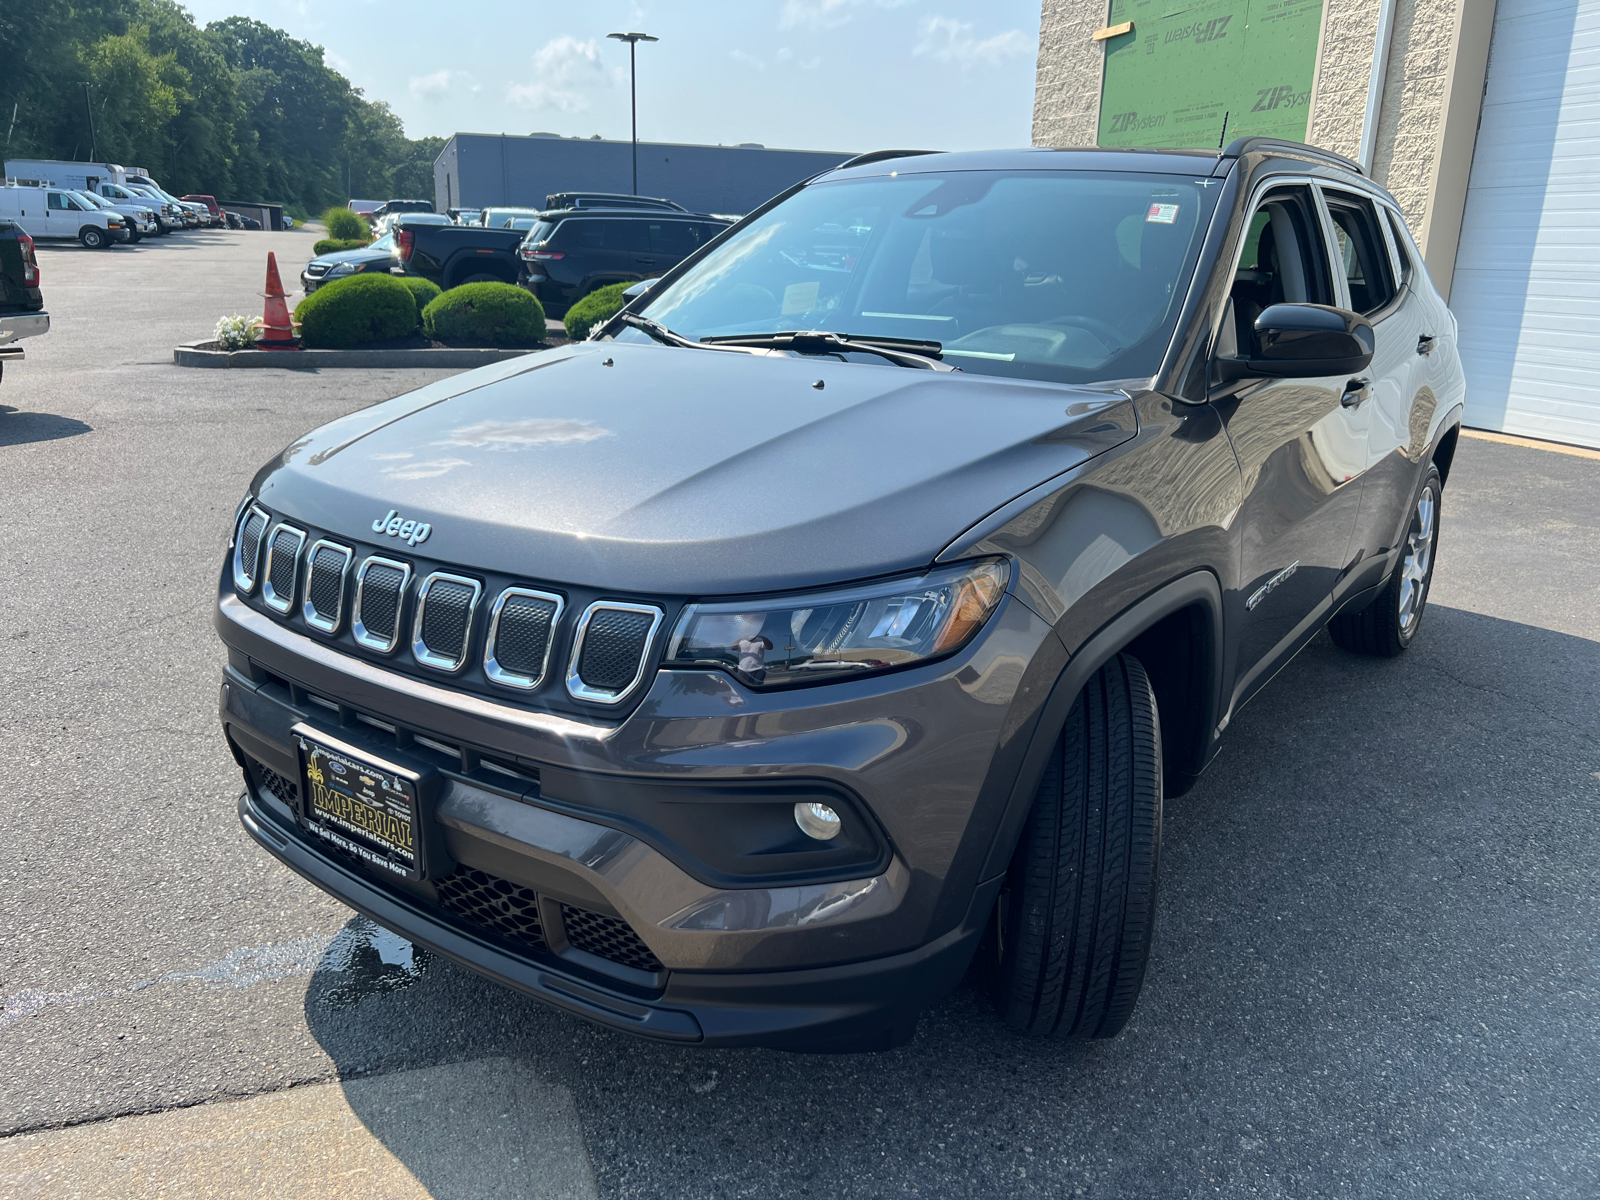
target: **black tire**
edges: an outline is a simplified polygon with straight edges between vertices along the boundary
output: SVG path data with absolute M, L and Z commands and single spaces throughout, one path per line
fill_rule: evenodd
M 103 248 L 109 244 L 109 237 L 97 227 L 89 226 L 80 230 L 79 239 L 86 248 L 95 249 Z
M 1430 464 L 1411 506 L 1410 520 L 1394 570 L 1375 598 L 1360 611 L 1339 613 L 1329 622 L 1328 630 L 1334 642 L 1347 651 L 1381 657 L 1397 657 L 1410 646 L 1422 624 L 1436 560 L 1443 484 L 1437 466 Z
M 1153 691 L 1140 661 L 1123 653 L 1097 672 L 1075 701 L 1053 749 L 1012 862 L 997 916 L 995 999 L 1008 1026 L 1029 1034 L 1092 1038 L 1112 1038 L 1126 1025 L 1141 988 L 1151 943 L 1156 903 L 1162 811 L 1162 768 L 1159 717 Z

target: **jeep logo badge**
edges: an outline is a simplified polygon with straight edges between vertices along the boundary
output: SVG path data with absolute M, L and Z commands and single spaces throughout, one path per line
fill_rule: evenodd
M 395 510 L 390 510 L 385 516 L 372 523 L 373 532 L 401 539 L 413 547 L 427 539 L 431 532 L 431 525 L 427 523 L 401 519 Z

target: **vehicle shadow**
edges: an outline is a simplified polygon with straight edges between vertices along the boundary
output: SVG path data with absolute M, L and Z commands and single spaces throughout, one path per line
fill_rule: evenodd
M 1561 1197 L 1600 1194 L 1591 1063 L 1600 1052 L 1600 991 L 1595 916 L 1600 913 L 1600 643 L 1464 611 L 1434 606 L 1418 643 L 1399 661 L 1347 656 L 1322 635 L 1232 724 L 1223 751 L 1194 792 L 1167 805 L 1159 930 L 1142 998 L 1127 1030 L 1111 1041 L 1076 1043 L 1018 1037 L 996 1019 L 977 971 L 925 1017 L 911 1045 L 880 1055 L 809 1056 L 760 1050 L 701 1051 L 642 1042 L 564 1015 L 392 939 L 360 968 L 328 960 L 314 978 L 305 1007 L 311 1031 L 345 1077 L 505 1055 L 540 1081 L 571 1090 L 601 1193 L 644 1196 L 1041 1195 L 1471 1195 L 1487 1184 Z M 457 1196 L 421 1142 L 387 1134 L 383 1113 L 356 1111 L 437 1197 Z
M 64 439 L 93 431 L 93 427 L 81 421 L 52 414 L 26 411 L 0 404 L 0 447 Z

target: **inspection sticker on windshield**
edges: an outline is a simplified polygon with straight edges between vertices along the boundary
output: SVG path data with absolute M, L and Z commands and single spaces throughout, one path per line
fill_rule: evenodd
M 1149 207 L 1146 219 L 1146 223 L 1174 224 L 1179 211 L 1179 204 L 1155 203 Z

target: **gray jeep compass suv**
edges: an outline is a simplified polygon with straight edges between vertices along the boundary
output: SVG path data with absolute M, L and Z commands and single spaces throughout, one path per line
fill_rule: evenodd
M 328 892 L 407 938 L 566 1010 L 615 1028 L 682 1043 L 836 1049 L 895 1045 L 970 966 L 986 975 L 1005 1021 L 1028 1033 L 1110 1037 L 1129 1019 L 1151 945 L 1163 800 L 1191 787 L 1235 712 L 1324 625 L 1350 651 L 1400 655 L 1422 620 L 1464 392 L 1455 329 L 1393 200 L 1346 160 L 1299 144 L 1247 139 L 1221 153 L 1048 150 L 861 157 L 791 189 L 679 264 L 589 340 L 454 377 L 337 420 L 297 440 L 258 472 L 242 502 L 222 579 L 216 624 L 228 649 L 220 716 L 247 783 L 239 815 L 263 848 Z

